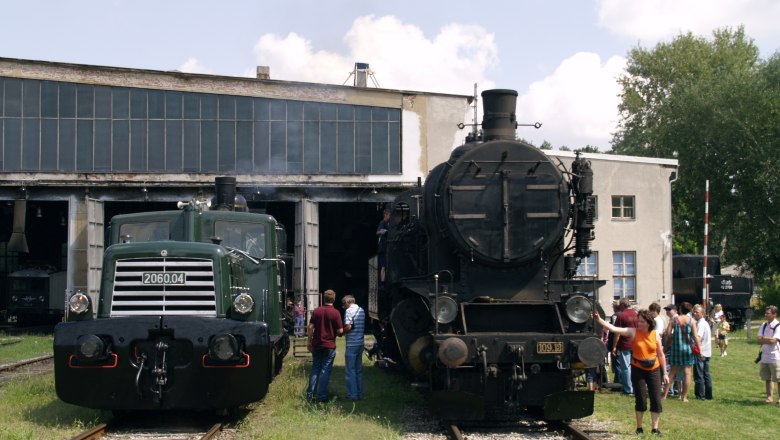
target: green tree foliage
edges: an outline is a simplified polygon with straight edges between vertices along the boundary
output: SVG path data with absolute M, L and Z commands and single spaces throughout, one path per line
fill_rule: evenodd
M 630 52 L 626 75 L 619 80 L 622 87 L 621 120 L 613 142 L 614 153 L 679 159 L 679 178 L 673 185 L 673 222 L 675 251 L 701 253 L 703 248 L 705 180 L 710 179 L 709 245 L 711 253 L 719 253 L 727 263 L 736 263 L 752 270 L 761 282 L 780 272 L 780 199 L 780 80 L 780 55 L 776 54 L 766 61 L 761 60 L 756 46 L 741 27 L 736 30 L 728 28 L 715 31 L 711 40 L 689 34 L 680 35 L 669 43 L 660 43 L 654 49 L 635 48 Z
M 552 150 L 553 148 L 551 143 L 546 140 L 545 139 L 539 148 L 539 149 L 544 150 Z

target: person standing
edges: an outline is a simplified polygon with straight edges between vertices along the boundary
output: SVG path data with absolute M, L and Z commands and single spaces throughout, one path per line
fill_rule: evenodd
M 717 324 L 717 343 L 720 351 L 721 357 L 727 356 L 728 334 L 730 330 L 730 326 L 727 319 L 727 317 L 725 314 L 721 316 L 720 320 Z
M 655 327 L 656 332 L 661 338 L 663 342 L 664 333 L 663 333 L 666 326 L 664 320 L 660 315 L 661 311 L 660 303 L 655 302 L 651 303 L 648 309 L 655 322 Z
M 612 350 L 613 355 L 617 363 L 617 368 L 620 382 L 622 386 L 622 391 L 624 395 L 629 395 L 633 394 L 633 388 L 631 378 L 631 370 L 630 365 L 632 345 L 633 342 L 632 335 L 626 334 L 625 335 L 615 334 L 614 343 Z M 614 325 L 615 327 L 632 328 L 636 328 L 637 318 L 637 312 L 630 307 L 630 302 L 628 298 L 624 297 L 619 300 L 619 313 Z
M 636 328 L 614 326 L 605 321 L 594 311 L 594 319 L 617 335 L 633 341 L 631 352 L 631 377 L 635 399 L 636 434 L 643 434 L 643 416 L 647 409 L 647 400 L 649 396 L 653 435 L 661 435 L 659 428 L 660 415 L 662 411 L 661 390 L 663 383 L 668 383 L 669 377 L 666 371 L 666 362 L 661 339 L 654 329 L 655 321 L 648 310 L 640 310 L 635 321 Z
M 672 321 L 676 319 L 677 313 L 677 307 L 673 304 L 668 304 L 664 309 L 668 318 L 666 327 L 663 332 L 662 338 L 667 360 L 667 370 L 669 373 L 671 366 L 668 361 L 670 356 L 671 342 L 672 335 L 667 332 L 667 328 Z M 671 386 L 668 395 L 677 396 L 682 388 L 682 379 L 678 377 L 676 376 L 671 376 Z
M 761 325 L 758 332 L 757 342 L 761 344 L 760 365 L 760 373 L 761 379 L 765 381 L 766 389 L 766 398 L 765 403 L 770 404 L 774 402 L 774 382 L 778 382 L 778 394 L 780 394 L 780 323 L 777 319 L 777 306 L 771 305 L 766 308 L 765 314 L 766 322 Z
M 689 303 L 685 302 L 681 304 L 680 313 L 669 323 L 666 332 L 670 337 L 671 345 L 669 362 L 672 366 L 671 368 L 670 377 L 674 378 L 678 370 L 684 370 L 684 376 L 678 399 L 684 402 L 688 402 L 688 393 L 692 379 L 692 366 L 696 364 L 696 360 L 691 346 L 700 344 L 696 322 L 688 314 L 692 307 Z M 668 383 L 664 390 L 664 400 L 667 396 L 671 385 Z
M 305 310 L 302 305 L 302 301 L 300 299 L 296 301 L 294 309 L 295 329 L 295 334 L 297 338 L 303 336 L 303 331 L 305 316 Z
M 343 335 L 343 328 L 340 314 L 333 305 L 336 299 L 336 293 L 332 290 L 326 290 L 323 295 L 323 305 L 315 309 L 312 313 L 308 327 L 307 350 L 312 353 L 312 367 L 309 378 L 306 398 L 311 401 L 315 399 L 322 402 L 329 400 L 328 384 L 336 353 L 336 337 Z
M 384 209 L 383 214 L 383 218 L 379 223 L 377 227 L 376 234 L 378 236 L 377 249 L 379 272 L 379 282 L 384 284 L 386 272 L 386 251 L 387 235 L 390 224 L 390 209 Z
M 712 353 L 711 330 L 703 308 L 699 303 L 693 309 L 693 318 L 695 319 L 700 343 L 701 356 L 696 359 L 696 363 L 694 371 L 695 397 L 700 400 L 712 400 L 712 381 L 710 373 L 710 361 Z
M 347 399 L 352 400 L 359 400 L 363 398 L 362 375 L 362 355 L 364 348 L 365 310 L 357 305 L 354 296 L 350 295 L 346 295 L 342 301 L 343 307 L 345 308 L 344 319 L 344 330 L 346 343 L 345 364 Z

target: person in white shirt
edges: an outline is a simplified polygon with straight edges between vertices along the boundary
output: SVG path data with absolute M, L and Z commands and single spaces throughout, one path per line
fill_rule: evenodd
M 778 382 L 778 392 L 780 395 L 780 323 L 777 319 L 777 307 L 771 304 L 766 310 L 765 314 L 766 322 L 761 325 L 758 332 L 758 342 L 762 344 L 760 355 L 760 373 L 761 379 L 765 381 L 766 389 L 766 398 L 765 403 L 770 404 L 774 403 L 774 382 Z
M 692 314 L 697 323 L 697 332 L 699 336 L 701 355 L 697 360 L 694 370 L 695 395 L 698 400 L 712 400 L 712 382 L 710 372 L 709 364 L 712 352 L 711 330 L 706 318 L 703 307 L 698 303 L 692 310 Z
M 664 319 L 660 316 L 661 310 L 660 304 L 653 302 L 655 303 L 651 303 L 648 309 L 655 322 L 655 327 L 656 331 L 661 338 L 663 338 L 664 332 L 666 325 Z

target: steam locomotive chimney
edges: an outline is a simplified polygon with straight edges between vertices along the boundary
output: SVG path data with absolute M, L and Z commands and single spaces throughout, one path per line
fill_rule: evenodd
M 482 123 L 483 133 L 483 138 L 485 141 L 496 140 L 514 140 L 517 126 L 517 122 L 515 110 L 518 93 L 514 90 L 504 89 L 484 90 L 481 95 L 483 103 L 483 119 Z
M 217 210 L 230 211 L 234 211 L 234 202 L 236 195 L 236 177 L 223 177 L 215 177 L 215 193 L 216 201 L 214 209 Z

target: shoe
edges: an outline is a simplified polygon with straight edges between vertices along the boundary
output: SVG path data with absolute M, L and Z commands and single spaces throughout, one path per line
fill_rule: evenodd
M 639 435 L 644 433 L 642 432 L 644 432 L 642 427 L 640 427 L 636 429 L 636 434 Z
M 725 358 L 727 356 L 727 352 L 724 352 L 723 355 Z
M 658 436 L 662 436 L 663 435 L 660 430 L 656 429 L 652 429 L 651 433 Z

